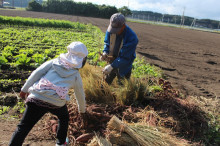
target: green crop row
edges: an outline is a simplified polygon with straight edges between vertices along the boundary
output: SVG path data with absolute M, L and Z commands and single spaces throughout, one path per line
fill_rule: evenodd
M 79 31 L 82 31 L 86 29 L 86 25 L 78 22 L 74 22 L 63 20 L 52 20 L 46 19 L 32 18 L 14 17 L 0 16 L 0 23 L 3 24 L 11 25 L 24 26 L 32 26 L 45 27 L 62 28 L 70 28 L 75 29 Z

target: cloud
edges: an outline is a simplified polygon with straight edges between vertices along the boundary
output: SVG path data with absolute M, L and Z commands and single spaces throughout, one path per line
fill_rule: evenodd
M 185 7 L 185 15 L 188 16 L 199 18 L 208 18 L 213 19 L 220 20 L 220 9 L 218 8 L 220 4 L 220 1 L 218 0 L 130 0 L 130 3 L 129 8 L 133 10 L 144 10 L 157 12 L 169 14 L 173 14 L 182 15 L 184 9 Z
M 128 6 L 130 10 L 134 10 L 151 11 L 166 14 L 182 15 L 184 9 L 185 7 L 185 16 L 195 17 L 200 19 L 205 18 L 211 19 L 220 20 L 220 11 L 219 7 L 220 5 L 220 1 L 218 0 L 104 0 L 106 1 L 100 0 L 74 0 L 76 1 L 87 2 L 91 2 L 97 4 L 104 4 L 114 6 L 118 8 L 122 7 L 123 6 Z

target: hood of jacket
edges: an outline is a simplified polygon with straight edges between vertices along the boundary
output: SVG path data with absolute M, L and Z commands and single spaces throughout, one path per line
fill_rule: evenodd
M 74 68 L 69 69 L 64 66 L 65 65 L 60 64 L 59 59 L 60 58 L 58 58 L 54 60 L 52 66 L 55 71 L 59 74 L 59 76 L 63 77 L 67 77 L 71 76 L 77 72 L 78 72 L 78 69 Z

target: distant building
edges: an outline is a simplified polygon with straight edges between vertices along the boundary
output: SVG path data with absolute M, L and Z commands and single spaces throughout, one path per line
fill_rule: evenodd
M 10 3 L 8 2 L 3 2 L 3 6 L 8 5 L 9 7 Z

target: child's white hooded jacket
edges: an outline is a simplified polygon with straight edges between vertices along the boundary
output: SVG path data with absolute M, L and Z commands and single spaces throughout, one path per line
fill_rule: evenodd
M 77 68 L 73 68 L 73 66 L 70 66 L 70 68 L 66 67 L 65 64 L 62 64 L 63 60 L 61 57 L 65 55 L 61 54 L 60 57 L 56 58 L 46 62 L 39 67 L 34 71 L 32 73 L 22 88 L 21 91 L 25 92 L 29 92 L 29 94 L 27 98 L 27 101 L 32 101 L 30 100 L 35 99 L 35 101 L 41 101 L 57 107 L 61 107 L 64 106 L 69 99 L 69 95 L 67 94 L 69 89 L 72 88 L 74 89 L 75 96 L 77 100 L 79 112 L 84 114 L 85 110 L 85 95 L 83 87 L 82 80 L 80 74 L 78 70 L 82 65 L 82 60 L 80 60 Z M 85 55 L 80 58 L 86 57 L 88 53 L 86 49 L 84 54 Z M 79 47 L 82 44 L 76 44 L 78 45 L 78 51 L 80 50 Z M 77 52 L 74 52 L 74 57 L 77 56 Z M 70 52 L 70 51 L 69 50 L 66 54 L 67 57 Z M 72 49 L 77 46 L 73 46 L 73 47 L 69 49 Z

